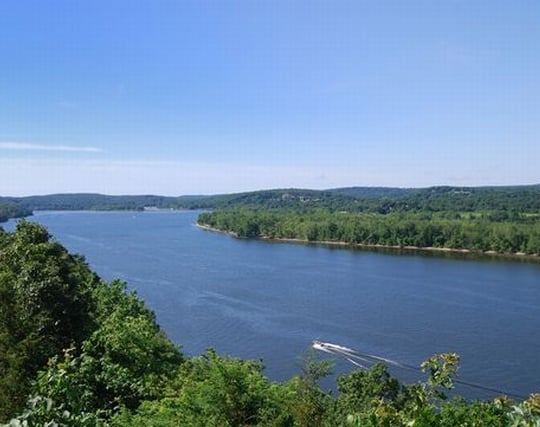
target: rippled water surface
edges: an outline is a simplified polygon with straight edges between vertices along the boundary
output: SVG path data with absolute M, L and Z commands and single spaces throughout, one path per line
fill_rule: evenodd
M 494 260 L 453 259 L 444 257 L 362 251 L 234 239 L 224 235 L 204 231 L 194 226 L 198 212 L 39 212 L 32 219 L 47 226 L 52 234 L 70 250 L 84 255 L 93 269 L 106 279 L 121 278 L 140 294 L 156 313 L 159 322 L 174 341 L 180 343 L 186 353 L 194 355 L 212 347 L 223 353 L 263 360 L 269 378 L 280 380 L 299 372 L 298 358 L 314 339 L 333 342 L 416 366 L 434 352 L 456 351 L 462 356 L 461 379 L 521 394 L 540 390 L 540 264 Z M 3 228 L 12 229 L 13 222 Z

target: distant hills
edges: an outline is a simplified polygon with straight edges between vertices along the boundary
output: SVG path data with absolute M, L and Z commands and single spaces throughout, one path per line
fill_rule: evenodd
M 331 210 L 358 211 L 385 213 L 396 211 L 459 211 L 463 212 L 484 210 L 491 211 L 515 211 L 536 213 L 540 212 L 540 184 L 520 186 L 471 187 L 441 186 L 424 188 L 352 187 L 323 190 L 295 189 L 278 189 L 218 195 L 196 195 L 175 197 L 154 195 L 121 195 L 117 196 L 89 193 L 55 194 L 39 196 L 17 197 L 0 197 L 0 222 L 13 217 L 26 216 L 37 210 L 143 210 L 147 208 L 170 209 L 218 209 L 230 207 L 248 207 L 269 209 L 278 208 L 322 208 Z

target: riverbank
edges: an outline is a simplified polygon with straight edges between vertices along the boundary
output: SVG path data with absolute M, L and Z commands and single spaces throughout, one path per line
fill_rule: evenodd
M 352 243 L 337 241 L 314 241 L 305 239 L 291 238 L 280 238 L 265 236 L 260 236 L 253 238 L 244 238 L 233 232 L 217 229 L 204 224 L 196 223 L 195 225 L 203 230 L 227 235 L 231 237 L 242 239 L 249 239 L 280 243 L 287 243 L 333 247 L 356 249 L 365 249 L 399 251 L 448 254 L 479 256 L 493 258 L 530 261 L 540 261 L 540 256 L 536 254 L 516 253 L 502 253 L 494 251 L 484 251 L 468 249 L 456 248 L 426 247 L 412 246 L 386 245 L 378 244 Z

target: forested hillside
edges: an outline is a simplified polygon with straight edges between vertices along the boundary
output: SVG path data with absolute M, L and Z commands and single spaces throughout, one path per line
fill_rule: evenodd
M 240 237 L 279 239 L 296 239 L 308 242 L 330 242 L 374 246 L 431 248 L 532 255 L 540 254 L 540 186 L 525 186 L 521 187 L 487 187 L 473 188 L 439 187 L 412 190 L 386 189 L 373 189 L 371 193 L 362 188 L 337 189 L 330 192 L 327 200 L 322 198 L 317 202 L 304 202 L 292 193 L 288 198 L 295 199 L 295 203 L 270 204 L 266 201 L 230 207 L 199 215 L 199 224 L 215 229 L 232 233 Z M 275 196 L 270 200 L 279 200 Z
M 18 204 L 4 198 L 0 198 L 0 223 L 4 222 L 12 218 L 19 218 L 31 215 L 32 211 L 19 205 Z
M 298 209 L 307 208 L 320 208 L 343 211 L 384 213 L 395 212 L 466 212 L 491 211 L 508 218 L 517 213 L 540 214 L 540 185 L 534 186 L 490 187 L 451 187 L 447 186 L 418 189 L 411 189 L 376 187 L 355 187 L 327 190 L 279 189 L 207 196 L 197 195 L 175 197 L 152 195 L 133 195 L 115 196 L 83 193 L 79 194 L 58 194 L 39 196 L 0 198 L 0 204 L 7 203 L 27 210 L 140 210 L 150 207 L 168 209 L 218 209 L 236 207 L 243 207 L 273 209 L 278 208 Z
M 30 425 L 43 425 L 47 418 L 70 425 L 93 425 L 89 420 L 87 424 L 80 424 L 84 419 L 93 420 L 100 416 L 110 416 L 119 405 L 135 409 L 142 400 L 157 396 L 167 376 L 179 368 L 183 358 L 179 351 L 166 337 L 155 323 L 154 316 L 134 294 L 126 293 L 123 283 L 116 282 L 106 284 L 86 266 L 82 258 L 70 254 L 39 225 L 24 221 L 19 223 L 13 233 L 0 232 L 0 391 L 0 419 L 5 421 L 21 412 Z
M 150 195 L 143 195 L 113 196 L 98 194 L 81 193 L 81 194 L 74 193 L 72 194 L 56 194 L 40 196 L 32 196 L 17 198 L 11 198 L 14 202 L 25 208 L 33 210 L 141 210 L 145 207 L 171 208 L 176 202 L 178 198 Z
M 407 385 L 390 376 L 383 365 L 375 365 L 369 371 L 358 370 L 338 378 L 337 396 L 322 390 L 316 382 L 330 371 L 330 364 L 307 356 L 303 368 L 296 377 L 281 383 L 271 382 L 264 376 L 262 363 L 219 355 L 210 350 L 201 356 L 190 358 L 182 354 L 157 325 L 154 315 L 134 293 L 127 292 L 122 282 L 106 283 L 90 270 L 81 257 L 70 254 L 39 225 L 21 220 L 13 233 L 0 232 L 0 421 L 12 426 L 161 426 L 382 426 L 536 426 L 540 421 L 540 395 L 534 395 L 520 403 L 503 397 L 490 401 L 468 402 L 460 398 L 446 399 L 447 390 L 452 387 L 459 360 L 457 355 L 445 354 L 432 357 L 423 365 L 426 381 Z
M 509 219 L 512 215 L 526 213 L 540 215 L 540 185 L 527 186 L 497 187 L 459 187 L 443 186 L 418 189 L 409 189 L 374 187 L 356 187 L 326 190 L 286 189 L 265 190 L 222 195 L 182 197 L 177 200 L 177 207 L 217 209 L 228 208 L 293 209 L 316 208 L 334 211 L 368 212 L 377 213 L 404 212 L 450 212 L 454 213 L 473 212 L 495 212 Z
M 386 213 L 392 211 L 407 212 L 411 211 L 446 212 L 504 211 L 510 214 L 515 212 L 540 214 L 540 185 L 527 186 L 495 187 L 458 187 L 444 186 L 415 189 L 376 187 L 355 187 L 324 190 L 294 189 L 278 189 L 208 196 L 183 196 L 177 199 L 177 207 L 218 209 L 233 207 L 246 207 L 271 209 L 276 208 L 326 208 L 332 210 L 346 210 L 350 211 Z
M 301 210 L 285 209 L 268 210 L 243 208 L 244 209 L 226 209 L 200 215 L 198 221 L 200 225 L 232 233 L 240 237 L 278 239 L 296 239 L 308 242 L 336 242 L 354 245 L 378 245 L 392 247 L 445 248 L 483 252 L 493 252 L 511 254 L 520 253 L 533 255 L 540 254 L 540 218 L 535 214 L 512 214 L 511 218 L 504 212 L 465 213 L 449 212 L 404 212 L 376 213 L 338 212 L 322 209 L 305 209 Z
M 172 197 L 149 195 L 114 196 L 98 194 L 59 194 L 13 198 L 4 198 L 12 204 L 28 210 L 141 210 L 145 208 L 178 209 L 214 209 L 235 206 L 284 207 L 310 206 L 341 207 L 356 203 L 356 199 L 328 191 L 288 189 L 289 190 L 271 190 L 208 196 L 186 196 Z
M 200 215 L 199 224 L 233 233 L 241 237 L 256 237 L 313 241 L 337 242 L 356 245 L 432 248 L 533 255 L 540 254 L 540 185 L 504 187 L 454 187 L 446 186 L 415 189 L 356 187 L 327 190 L 280 189 L 210 196 L 192 196 L 170 197 L 149 195 L 131 196 L 111 196 L 96 194 L 62 194 L 0 199 L 0 222 L 15 217 L 30 215 L 33 210 L 142 210 L 147 208 L 170 209 L 207 209 L 215 212 Z

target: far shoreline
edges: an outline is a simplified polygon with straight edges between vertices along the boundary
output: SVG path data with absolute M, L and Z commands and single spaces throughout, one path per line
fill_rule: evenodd
M 449 254 L 482 257 L 490 259 L 504 259 L 516 261 L 531 261 L 536 262 L 540 261 L 540 256 L 535 254 L 515 253 L 502 253 L 494 251 L 483 251 L 467 249 L 430 247 L 388 245 L 376 244 L 352 243 L 337 241 L 311 241 L 306 239 L 288 238 L 275 238 L 266 236 L 250 237 L 241 237 L 236 233 L 218 229 L 196 222 L 195 225 L 199 228 L 206 231 L 223 234 L 239 239 L 256 240 L 278 243 L 287 243 L 307 245 L 354 249 L 401 251 L 413 253 Z

